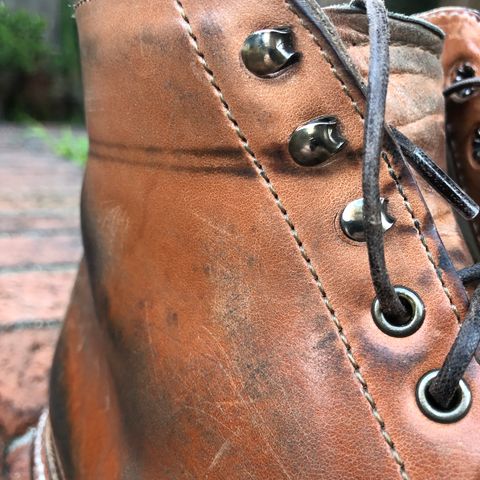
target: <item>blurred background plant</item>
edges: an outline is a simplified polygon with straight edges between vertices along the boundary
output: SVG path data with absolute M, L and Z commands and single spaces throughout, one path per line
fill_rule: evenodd
M 0 3 L 0 119 L 11 121 L 24 121 L 32 118 L 38 121 L 81 123 L 83 118 L 78 46 L 75 22 L 72 15 L 72 9 L 63 1 L 34 0 L 34 2 L 23 0 L 9 0 Z
M 37 136 L 49 145 L 55 153 L 75 160 L 80 163 L 86 159 L 86 136 L 78 133 L 78 127 L 83 125 L 82 86 L 76 25 L 72 9 L 67 0 L 0 0 L 0 122 L 29 123 L 28 134 Z M 460 5 L 480 9 L 480 0 L 386 0 L 387 6 L 394 11 L 410 14 L 446 5 Z M 67 126 L 61 127 L 62 135 L 50 136 L 48 126 L 53 123 Z M 340 4 L 343 0 L 319 0 L 322 5 Z
M 25 134 L 26 137 L 42 141 L 56 155 L 71 161 L 77 165 L 82 166 L 86 163 L 88 155 L 88 149 L 89 145 L 87 137 L 78 127 L 74 129 L 70 126 L 63 126 L 58 129 L 47 128 L 42 124 L 38 122 L 29 121 Z
M 5 5 L 0 3 L 0 113 L 7 118 L 20 106 L 16 104 L 18 100 L 19 85 L 24 83 L 25 79 L 39 71 L 48 60 L 50 52 L 44 40 L 45 21 L 37 15 L 31 15 L 24 11 L 15 12 L 8 9 Z

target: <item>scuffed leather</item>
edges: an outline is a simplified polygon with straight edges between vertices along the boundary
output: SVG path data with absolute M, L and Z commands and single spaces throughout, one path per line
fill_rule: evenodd
M 472 156 L 474 133 L 480 126 L 480 97 L 477 95 L 459 104 L 451 98 L 447 103 L 447 129 L 449 136 L 449 143 L 451 154 L 451 162 L 450 169 L 459 183 L 476 201 L 480 203 L 480 163 Z M 443 53 L 442 60 L 445 73 L 444 86 L 449 87 L 454 80 L 456 67 L 457 68 L 466 62 L 475 68 L 477 77 L 480 75 L 480 12 L 464 8 L 444 8 L 425 13 L 423 17 L 442 28 L 446 35 L 445 49 Z M 476 219 L 470 226 L 468 233 L 472 240 L 472 252 L 477 262 L 480 260 L 480 220 Z
M 390 82 L 387 100 L 387 123 L 397 128 L 425 151 L 446 171 L 445 130 L 445 104 L 443 94 L 444 75 L 440 58 L 443 50 L 443 39 L 429 30 L 399 18 L 392 18 L 390 22 Z M 415 175 L 435 222 L 436 227 L 451 259 L 457 269 L 471 265 L 472 259 L 450 205 L 441 197 L 419 176 Z M 348 49 L 349 53 L 365 83 L 367 82 L 369 58 L 368 22 L 366 16 L 353 10 L 334 8 L 326 9 Z
M 349 201 L 360 197 L 364 99 L 322 38 L 312 36 L 289 6 L 281 0 L 267 2 L 206 0 L 162 1 L 90 0 L 78 8 L 87 116 L 91 147 L 82 200 L 82 219 L 87 269 L 81 270 L 52 373 L 51 422 L 65 473 L 69 479 L 310 479 L 478 479 L 480 405 L 475 401 L 469 415 L 456 425 L 436 425 L 421 414 L 415 403 L 415 383 L 427 371 L 440 366 L 457 333 L 467 298 L 441 243 L 415 182 L 403 162 L 390 160 L 398 186 L 383 164 L 381 178 L 382 196 L 387 197 L 397 225 L 386 236 L 387 263 L 394 281 L 418 291 L 428 308 L 424 327 L 408 339 L 393 339 L 378 331 L 369 313 L 373 297 L 365 245 L 351 243 L 338 229 L 338 215 Z M 254 77 L 242 65 L 239 54 L 244 39 L 255 29 L 291 25 L 302 60 L 282 75 L 267 80 Z M 336 114 L 349 145 L 327 165 L 307 170 L 294 163 L 287 153 L 288 137 L 297 126 L 313 117 Z M 478 365 L 471 365 L 467 379 L 476 398 L 479 388 Z

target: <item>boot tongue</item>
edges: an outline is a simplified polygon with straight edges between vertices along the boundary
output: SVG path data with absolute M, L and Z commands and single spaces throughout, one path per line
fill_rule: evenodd
M 390 18 L 390 79 L 386 118 L 386 122 L 396 127 L 434 158 L 445 158 L 444 126 L 443 71 L 440 57 L 443 49 L 443 40 L 440 32 L 435 31 L 406 17 Z M 358 10 L 338 7 L 327 9 L 328 14 L 337 28 L 351 58 L 362 78 L 367 84 L 370 48 L 367 16 Z
M 408 17 L 393 15 L 390 19 L 390 79 L 387 102 L 386 122 L 397 128 L 430 155 L 442 169 L 446 170 L 445 113 L 443 90 L 443 73 L 441 61 L 441 55 L 443 48 L 443 34 L 435 27 L 425 22 Z M 367 17 L 364 12 L 348 7 L 332 7 L 325 10 L 336 28 L 354 64 L 367 85 L 370 48 Z M 468 250 L 449 204 L 433 191 L 429 185 L 416 175 L 420 188 L 435 221 L 436 226 L 456 268 L 462 268 L 472 263 Z

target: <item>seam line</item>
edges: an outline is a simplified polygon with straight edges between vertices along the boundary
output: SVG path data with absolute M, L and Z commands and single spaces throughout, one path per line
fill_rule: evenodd
M 451 293 L 444 280 L 442 271 L 436 263 L 428 245 L 427 241 L 422 229 L 420 221 L 416 217 L 413 209 L 395 171 L 392 166 L 389 158 L 385 152 L 382 152 L 382 157 L 386 164 L 389 173 L 395 183 L 398 190 L 403 199 L 403 202 L 412 219 L 415 229 L 426 252 L 428 260 L 432 265 L 444 291 L 449 301 L 451 309 L 456 317 L 458 324 L 462 321 L 457 307 L 454 301 Z
M 455 303 L 452 295 L 444 280 L 442 271 L 436 262 L 430 250 L 420 222 L 417 218 L 400 181 L 385 152 L 383 150 L 382 157 L 386 164 L 389 173 L 393 180 L 406 208 L 412 219 L 413 224 L 429 261 L 433 267 L 437 277 L 448 300 L 452 311 L 456 318 L 457 323 L 461 324 L 461 320 L 458 308 Z M 365 116 L 361 111 L 357 103 L 354 99 L 343 79 L 338 72 L 334 64 L 325 51 L 323 47 L 317 39 L 309 27 L 292 7 L 287 0 L 285 2 L 290 10 L 297 18 L 299 22 L 309 33 L 313 41 L 319 48 L 323 56 L 329 64 L 331 69 L 335 76 L 340 82 L 344 91 L 352 103 L 355 110 L 364 122 Z
M 72 5 L 73 9 L 76 10 L 83 5 L 88 3 L 93 0 L 80 0 L 78 1 Z
M 290 217 L 264 168 L 251 148 L 245 135 L 240 128 L 214 76 L 213 72 L 209 66 L 203 53 L 200 49 L 197 38 L 194 33 L 184 7 L 180 0 L 173 0 L 182 18 L 182 22 L 189 36 L 191 45 L 194 49 L 200 63 L 204 69 L 208 80 L 213 88 L 223 107 L 225 114 L 232 125 L 244 149 L 250 158 L 258 174 L 264 181 L 283 217 L 286 222 L 309 271 L 312 276 L 321 295 L 322 300 L 326 307 L 337 330 L 338 335 L 345 349 L 346 355 L 353 369 L 354 376 L 360 385 L 362 394 L 369 404 L 372 414 L 379 426 L 382 435 L 389 448 L 394 459 L 400 469 L 403 480 L 410 480 L 405 470 L 404 462 L 397 450 L 393 441 L 386 429 L 385 423 L 369 390 L 368 385 L 360 370 L 360 366 L 354 355 L 352 347 L 347 338 L 342 325 L 336 314 L 335 310 L 329 299 L 317 272 L 308 254 Z M 346 86 L 341 79 L 337 77 L 341 81 L 345 92 L 351 99 L 353 104 L 356 105 L 354 99 L 350 95 Z
M 347 353 L 354 369 L 356 375 L 363 388 L 362 392 L 370 405 L 372 413 L 380 428 L 381 433 L 390 450 L 391 454 L 399 469 L 400 474 L 403 480 L 410 480 L 410 477 L 406 470 L 405 463 L 396 446 L 392 438 L 387 431 L 384 420 L 378 410 L 376 403 L 368 389 L 367 383 L 360 371 L 360 367 L 351 354 L 351 348 L 347 340 L 346 347 L 348 344 Z M 285 0 L 285 4 L 298 20 L 300 24 L 309 34 L 314 43 L 318 46 L 321 53 L 324 58 L 329 65 L 331 70 L 341 85 L 343 90 L 363 122 L 365 117 L 358 104 L 355 100 L 347 85 L 339 73 L 333 62 L 321 44 L 308 26 L 290 4 L 287 0 Z M 344 330 L 339 322 L 340 327 L 339 331 Z M 398 182 L 397 189 L 400 186 Z

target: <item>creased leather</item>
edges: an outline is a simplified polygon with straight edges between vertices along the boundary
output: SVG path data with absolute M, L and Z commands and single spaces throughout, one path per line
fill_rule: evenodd
M 398 128 L 425 151 L 447 172 L 445 144 L 445 104 L 443 96 L 444 75 L 440 58 L 443 50 L 443 39 L 428 30 L 398 19 L 390 19 L 390 58 L 391 66 L 389 92 L 387 100 L 387 123 Z M 471 265 L 472 259 L 451 207 L 445 200 L 441 197 L 419 176 L 415 175 L 433 217 L 441 238 L 457 270 Z M 348 51 L 363 79 L 367 82 L 369 55 L 368 23 L 365 15 L 353 11 L 349 13 L 344 9 L 328 8 L 326 10 L 337 28 Z
M 91 0 L 78 8 L 88 125 L 91 147 L 82 200 L 82 224 L 87 270 L 82 269 L 57 352 L 52 378 L 51 425 L 67 478 L 212 479 L 389 479 L 402 478 L 423 479 L 478 478 L 480 406 L 475 402 L 467 418 L 450 427 L 435 424 L 422 415 L 415 404 L 415 383 L 428 370 L 439 367 L 458 331 L 458 319 L 465 313 L 466 298 L 414 181 L 403 162 L 391 161 L 404 196 L 382 163 L 381 188 L 398 223 L 386 236 L 387 261 L 394 280 L 419 292 L 428 308 L 423 328 L 407 339 L 391 339 L 375 328 L 370 312 L 373 295 L 365 246 L 349 242 L 338 229 L 338 215 L 348 202 L 360 196 L 364 98 L 321 37 L 313 37 L 288 5 L 279 0 L 269 2 L 201 0 L 179 2 Z M 291 25 L 302 60 L 282 75 L 267 80 L 254 77 L 241 64 L 239 52 L 244 39 L 255 29 Z M 310 169 L 300 168 L 287 154 L 289 134 L 304 121 L 325 114 L 338 115 L 348 145 L 330 164 Z M 478 366 L 471 365 L 467 379 L 476 397 L 479 389 Z M 435 268 L 443 271 L 443 286 Z

